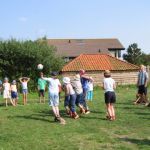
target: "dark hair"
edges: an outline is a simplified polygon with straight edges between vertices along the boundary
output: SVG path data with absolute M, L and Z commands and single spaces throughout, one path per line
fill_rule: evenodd
M 105 73 L 104 72 L 104 77 L 107 78 L 111 77 L 111 74 Z

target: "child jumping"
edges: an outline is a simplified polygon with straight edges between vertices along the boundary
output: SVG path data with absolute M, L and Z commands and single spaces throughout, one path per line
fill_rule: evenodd
M 65 97 L 65 107 L 69 107 L 70 109 L 70 116 L 75 119 L 79 118 L 78 114 L 76 112 L 75 105 L 76 99 L 76 95 L 74 90 L 70 82 L 70 78 L 68 77 L 64 77 L 63 80 L 64 85 Z M 67 103 L 70 105 L 68 106 L 66 106 L 66 97 L 68 101 Z
M 82 98 L 83 100 L 83 90 L 80 78 L 80 75 L 78 74 L 77 73 L 71 83 L 71 85 L 72 85 L 74 90 L 76 94 L 76 103 L 75 101 L 77 107 L 78 106 L 80 108 L 80 112 L 81 114 L 85 114 L 85 110 L 82 103 L 83 102 Z
M 111 74 L 109 70 L 106 70 L 104 73 L 103 88 L 105 91 L 105 102 L 107 110 L 107 117 L 106 115 L 107 119 L 108 119 L 112 121 L 116 119 L 115 115 L 115 111 L 114 106 L 113 106 L 116 101 L 116 96 L 114 90 L 116 88 L 115 81 L 111 78 Z
M 60 117 L 59 108 L 59 89 L 60 83 L 58 78 L 57 80 L 57 72 L 52 72 L 51 75 L 52 76 L 48 78 L 44 77 L 41 78 L 47 81 L 49 85 L 48 86 L 49 92 L 48 90 L 49 94 L 49 105 L 52 106 L 52 109 L 55 117 L 54 120 L 55 121 L 57 122 L 58 121 L 61 123 L 59 124 L 64 124 L 66 123 L 64 119 Z
M 30 80 L 30 78 L 24 77 L 20 78 L 19 79 L 20 83 L 21 81 L 22 89 L 23 99 L 23 103 L 24 105 L 27 104 L 27 99 L 28 89 L 27 84 Z
M 4 89 L 3 93 L 3 97 L 5 101 L 6 107 L 8 106 L 8 101 L 9 99 L 11 103 L 14 107 L 15 106 L 12 100 L 11 101 L 10 91 L 11 93 L 10 84 L 8 81 L 8 78 L 4 78 L 3 89 Z

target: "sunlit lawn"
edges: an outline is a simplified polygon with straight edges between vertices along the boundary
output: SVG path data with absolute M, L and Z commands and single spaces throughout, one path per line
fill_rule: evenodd
M 0 115 L 0 150 L 35 150 L 33 149 L 42 150 L 91 150 L 104 149 L 112 150 L 110 149 L 119 150 L 142 150 L 140 149 L 146 150 L 150 149 L 150 107 L 146 107 L 142 105 L 133 105 L 133 101 L 135 97 L 136 88 L 132 87 L 121 87 L 116 90 L 117 95 L 116 112 L 117 116 L 117 120 L 113 122 L 105 119 L 105 107 L 103 95 L 103 91 L 98 88 L 95 89 L 94 94 L 94 98 L 93 102 L 89 103 L 91 113 L 87 115 L 82 115 L 79 120 L 74 120 L 70 118 L 65 114 L 63 106 L 63 101 L 61 100 L 60 104 L 61 114 L 65 119 L 67 123 L 66 125 L 61 125 L 53 121 L 53 117 L 49 107 L 48 103 L 44 104 L 38 104 L 38 97 L 36 93 L 33 94 L 29 93 L 29 105 L 23 106 L 22 103 L 22 98 L 20 94 L 19 105 L 16 107 L 8 106 L 7 108 L 3 105 L 3 101 L 1 98 Z

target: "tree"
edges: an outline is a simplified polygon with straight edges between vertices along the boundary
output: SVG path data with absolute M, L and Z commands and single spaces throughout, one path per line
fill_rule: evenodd
M 140 48 L 138 48 L 138 44 L 136 43 L 134 43 L 130 45 L 129 46 L 127 49 L 127 54 L 124 54 L 123 56 L 124 60 L 125 60 L 131 63 L 136 64 L 140 64 L 140 57 L 142 53 Z
M 140 60 L 141 64 L 145 65 L 145 66 L 149 65 L 150 67 L 150 54 L 141 53 L 143 54 L 140 56 Z
M 48 75 L 50 71 L 55 70 L 59 71 L 62 67 L 64 63 L 62 59 L 56 55 L 56 48 L 53 46 L 49 46 L 46 41 L 46 40 L 41 42 L 39 41 L 33 41 L 29 40 L 25 41 L 18 41 L 14 39 L 10 39 L 12 40 L 4 41 L 0 41 L 0 69 L 2 77 L 8 76 L 11 80 L 17 78 L 17 79 L 21 76 L 29 76 L 35 84 L 38 72 L 37 68 L 37 64 L 43 64 L 44 66 L 43 72 Z

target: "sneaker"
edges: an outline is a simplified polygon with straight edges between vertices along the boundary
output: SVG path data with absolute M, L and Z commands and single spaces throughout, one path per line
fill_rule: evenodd
M 55 116 L 54 121 L 57 122 L 59 121 L 59 118 Z
M 77 119 L 79 118 L 79 116 L 76 112 L 72 114 L 72 118 Z
M 89 114 L 91 112 L 89 110 L 85 110 L 85 114 Z

